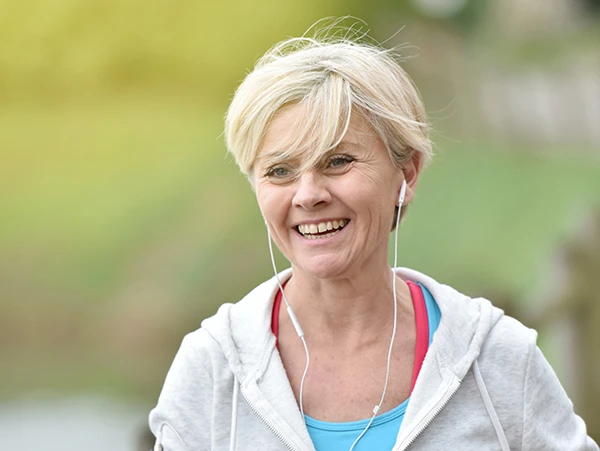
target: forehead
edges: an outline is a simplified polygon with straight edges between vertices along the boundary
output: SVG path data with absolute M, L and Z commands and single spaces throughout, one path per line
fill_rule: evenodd
M 286 106 L 278 112 L 270 122 L 258 152 L 256 161 L 257 165 L 264 165 L 273 162 L 285 160 L 301 160 L 305 163 L 315 162 L 336 149 L 366 146 L 367 142 L 377 138 L 377 134 L 373 128 L 363 116 L 355 111 L 345 117 L 337 117 L 333 120 L 328 120 L 327 115 L 320 116 L 303 105 Z

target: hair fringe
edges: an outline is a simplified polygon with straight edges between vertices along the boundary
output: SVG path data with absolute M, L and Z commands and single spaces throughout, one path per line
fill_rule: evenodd
M 313 102 L 306 110 L 304 119 L 296 128 L 286 150 L 279 155 L 286 158 L 310 144 L 314 147 L 307 157 L 307 166 L 315 163 L 320 154 L 339 144 L 348 128 L 353 109 L 366 116 L 385 144 L 395 164 L 401 164 L 415 151 L 421 154 L 420 162 L 424 165 L 432 158 L 432 144 L 428 137 L 430 129 L 419 94 L 413 82 L 400 65 L 411 57 L 405 55 L 406 50 L 417 47 L 405 42 L 386 49 L 384 45 L 397 36 L 403 28 L 381 43 L 371 36 L 367 23 L 353 16 L 329 17 L 318 20 L 299 37 L 291 38 L 275 44 L 261 57 L 236 91 L 226 116 L 225 133 L 227 145 L 243 172 L 248 175 L 252 168 L 268 126 L 276 113 L 288 104 L 297 103 L 304 105 Z M 331 77 L 339 75 L 344 89 L 337 91 L 338 98 L 320 90 L 336 86 Z M 335 113 L 345 119 L 343 124 L 334 121 Z M 340 101 L 347 103 L 348 111 L 342 113 Z

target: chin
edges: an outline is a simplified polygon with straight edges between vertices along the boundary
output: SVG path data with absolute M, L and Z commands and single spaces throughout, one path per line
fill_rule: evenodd
M 292 265 L 294 269 L 298 269 L 318 279 L 326 279 L 337 278 L 343 275 L 350 267 L 346 262 L 341 262 L 340 259 L 333 259 L 330 257 L 314 257 L 307 260 L 309 261 L 303 261 Z

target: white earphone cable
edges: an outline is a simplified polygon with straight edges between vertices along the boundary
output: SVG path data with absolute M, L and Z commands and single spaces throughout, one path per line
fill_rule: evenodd
M 310 362 L 310 358 L 305 338 L 304 333 L 286 296 L 276 267 L 272 245 L 272 240 L 269 228 L 267 227 L 268 241 L 271 260 L 274 273 L 282 295 L 287 307 L 287 311 L 297 333 L 303 344 L 306 355 L 306 362 L 305 367 L 301 381 L 299 396 L 300 410 L 304 418 L 303 401 L 303 392 L 304 384 Z
M 391 357 L 397 329 L 397 304 L 396 281 L 396 276 L 394 271 L 397 266 L 397 249 L 398 231 L 402 206 L 403 205 L 406 188 L 406 181 L 403 181 L 402 187 L 400 192 L 398 210 L 396 221 L 394 245 L 394 263 L 392 271 L 393 300 L 394 304 L 394 319 L 393 330 L 388 351 L 385 382 L 381 398 L 379 404 L 376 405 L 373 410 L 373 414 L 369 422 L 365 428 L 350 447 L 349 451 L 353 451 L 355 446 L 368 430 L 377 415 L 383 404 L 387 390 L 389 380 L 391 361 Z

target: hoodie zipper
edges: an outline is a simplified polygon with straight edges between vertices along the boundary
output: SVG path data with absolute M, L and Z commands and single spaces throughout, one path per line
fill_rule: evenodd
M 293 445 L 289 442 L 285 436 L 278 431 L 275 427 L 270 424 L 267 420 L 250 402 L 242 390 L 239 390 L 242 396 L 251 409 L 261 420 L 286 446 L 290 450 L 294 451 L 295 449 Z
M 444 395 L 429 411 L 425 416 L 413 429 L 406 439 L 397 446 L 392 449 L 392 451 L 405 451 L 416 439 L 431 423 L 438 414 L 442 411 L 459 389 L 462 382 L 460 379 L 453 379 Z

